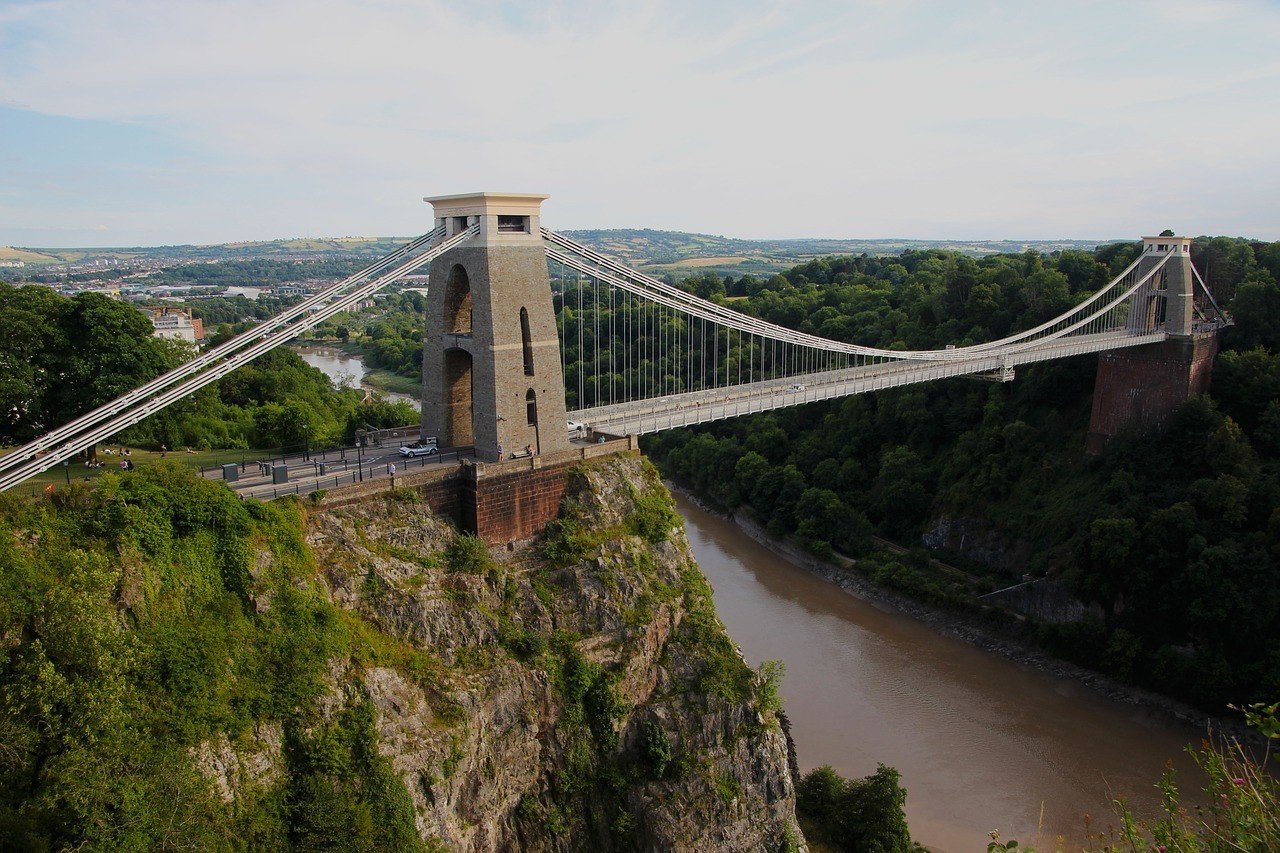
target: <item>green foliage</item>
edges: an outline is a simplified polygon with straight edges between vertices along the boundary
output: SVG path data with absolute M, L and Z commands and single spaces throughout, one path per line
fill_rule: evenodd
M 710 587 L 696 566 L 689 565 L 682 572 L 685 615 L 681 625 L 682 631 L 679 641 L 693 651 L 701 665 L 698 675 L 698 689 L 731 702 L 746 703 L 753 698 L 755 674 L 746 664 L 716 616 Z
M 378 753 L 374 709 L 366 696 L 344 708 L 336 720 L 303 728 L 291 724 L 286 730 L 286 763 L 289 780 L 285 806 L 289 840 L 297 850 L 330 849 L 340 842 L 341 849 L 356 851 L 423 851 L 427 849 L 417 835 L 412 804 L 407 790 L 392 768 L 390 759 Z
M 1240 240 L 1197 238 L 1192 255 L 1222 304 L 1230 301 L 1239 323 L 1225 333 L 1209 398 L 1194 399 L 1157 435 L 1121 437 L 1096 458 L 1082 454 L 1097 358 L 1073 358 L 1020 368 L 1017 382 L 992 384 L 956 379 L 844 398 L 647 437 L 644 447 L 665 473 L 720 508 L 751 510 L 775 536 L 791 536 L 822 558 L 850 555 L 873 581 L 947 608 L 978 612 L 967 591 L 922 561 L 872 551 L 872 532 L 911 547 L 944 516 L 992 532 L 989 541 L 1009 543 L 1005 554 L 982 545 L 964 565 L 990 589 L 1018 582 L 1023 573 L 1051 574 L 1102 612 L 1101 620 L 1063 626 L 1024 624 L 1007 628 L 1087 666 L 1211 709 L 1273 695 L 1280 685 L 1280 507 L 1280 301 L 1276 280 L 1280 247 Z M 1037 323 L 1097 289 L 1136 257 L 1134 244 L 1114 244 L 1090 253 L 995 255 L 976 260 L 945 252 L 907 252 L 897 257 L 824 258 L 750 285 L 733 307 L 802 331 L 860 344 L 921 349 L 988 341 Z M 1021 547 L 1033 555 L 1019 564 Z
M 861 780 L 848 780 L 841 777 L 829 766 L 822 766 L 805 775 L 797 785 L 797 811 L 811 840 L 822 842 L 837 850 L 861 853 L 910 853 L 918 849 L 910 839 L 905 814 L 906 791 L 901 787 L 897 770 L 880 765 L 874 774 Z
M 450 571 L 481 575 L 485 574 L 493 568 L 493 563 L 486 545 L 474 535 L 461 533 L 448 546 L 445 553 L 446 565 Z
M 640 755 L 650 778 L 659 779 L 663 777 L 673 757 L 673 753 L 670 741 L 666 732 L 660 725 L 652 721 L 646 721 L 642 733 L 640 745 Z
M 545 527 L 540 537 L 540 545 L 543 556 L 553 567 L 562 568 L 575 564 L 586 558 L 598 543 L 597 537 L 578 520 L 570 507 L 562 508 L 562 514 Z
M 0 635 L 11 639 L 0 650 L 0 827 L 5 847 L 15 849 L 217 849 L 238 846 L 272 849 L 323 837 L 347 839 L 352 849 L 415 849 L 412 816 L 403 786 L 372 747 L 371 711 L 363 700 L 327 724 L 316 716 L 316 699 L 326 688 L 327 662 L 344 656 L 401 665 L 425 678 L 432 663 L 396 649 L 373 630 L 341 615 L 316 589 L 299 504 L 242 502 L 221 485 L 174 466 L 156 465 L 127 475 L 105 474 L 94 489 L 74 488 L 60 493 L 55 504 L 0 497 Z M 270 788 L 245 790 L 234 808 L 224 805 L 192 762 L 191 749 L 222 736 L 239 743 L 261 722 L 283 724 L 288 744 L 286 781 Z M 255 568 L 254 553 L 270 556 Z
M 406 292 L 390 295 L 380 304 L 375 317 L 364 324 L 363 333 L 357 340 L 366 363 L 369 367 L 387 370 L 402 376 L 420 380 L 422 373 L 422 341 L 424 332 L 425 302 L 419 293 Z
M 782 704 L 780 689 L 782 680 L 786 670 L 785 664 L 779 660 L 769 660 L 762 662 L 757 672 L 757 683 L 756 694 L 758 710 L 767 717 L 771 717 L 781 710 Z
M 624 710 L 615 688 L 613 675 L 603 670 L 600 665 L 586 659 L 571 644 L 561 650 L 562 660 L 559 682 L 565 704 L 564 719 L 569 726 L 585 725 L 597 749 L 604 752 L 611 751 L 617 742 L 616 721 L 621 718 Z
M 683 523 L 666 489 L 659 483 L 655 485 L 651 483 L 648 488 L 633 494 L 634 509 L 626 516 L 625 527 L 628 532 L 655 544 L 666 541 L 673 530 L 681 527 Z
M 187 352 L 182 346 L 153 337 L 151 321 L 133 306 L 96 293 L 86 293 L 70 298 L 60 296 L 47 287 L 32 285 L 17 288 L 0 283 L 0 376 L 0 444 L 29 439 L 122 394 L 178 363 Z
M 136 307 L 90 292 L 67 299 L 42 286 L 11 287 L 0 283 L 0 328 L 7 330 L 0 343 L 0 444 L 24 441 L 116 397 L 195 355 L 190 345 L 154 338 L 151 322 Z M 282 346 L 231 373 L 227 377 L 133 426 L 117 437 L 123 443 L 141 447 L 198 448 L 329 446 L 352 440 L 356 428 L 400 426 L 418 418 L 411 405 L 375 400 L 365 402 L 359 389 L 336 389 L 323 373 L 305 364 L 294 351 Z

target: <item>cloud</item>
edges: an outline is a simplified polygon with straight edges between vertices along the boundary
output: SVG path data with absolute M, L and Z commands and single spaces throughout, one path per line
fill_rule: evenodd
M 962 6 L 924 2 L 678 4 L 661 2 L 504 5 L 400 0 L 180 3 L 60 0 L 10 4 L 0 11 L 0 46 L 11 58 L 0 71 L 0 101 L 88 123 L 116 123 L 178 143 L 158 149 L 120 207 L 119 193 L 92 190 L 73 210 L 86 221 L 106 221 L 123 239 L 209 240 L 297 233 L 406 233 L 426 225 L 421 196 L 479 188 L 552 192 L 547 219 L 557 227 L 653 226 L 758 236 L 1121 236 L 1176 218 L 1199 230 L 1280 236 L 1280 215 L 1257 191 L 1280 191 L 1280 88 L 1270 47 L 1280 28 L 1275 7 L 1248 3 L 1002 3 Z M 54 219 L 68 208 L 32 200 L 28 209 L 0 209 L 0 237 L 16 216 Z M 21 137 L 2 143 L 39 162 Z

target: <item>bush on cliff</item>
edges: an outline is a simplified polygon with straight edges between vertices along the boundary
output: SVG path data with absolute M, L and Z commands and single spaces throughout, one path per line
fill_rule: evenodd
M 797 811 L 807 838 L 838 850 L 853 853 L 911 853 L 919 848 L 911 841 L 904 812 L 906 792 L 900 785 L 897 771 L 881 764 L 875 773 L 863 779 L 844 779 L 829 766 L 819 767 L 803 777 L 797 787 Z

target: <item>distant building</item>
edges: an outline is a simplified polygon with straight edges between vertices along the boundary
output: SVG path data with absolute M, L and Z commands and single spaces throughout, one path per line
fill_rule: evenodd
M 21 268 L 25 266 L 25 262 L 21 260 L 5 260 L 0 262 L 0 268 Z
M 175 308 L 163 307 L 143 309 L 149 314 L 154 327 L 153 335 L 167 339 L 179 339 L 194 343 L 204 340 L 203 320 L 191 316 L 190 312 Z

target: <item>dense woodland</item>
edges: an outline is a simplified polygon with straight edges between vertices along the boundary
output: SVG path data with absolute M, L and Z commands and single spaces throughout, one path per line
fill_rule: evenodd
M 153 337 L 151 321 L 133 306 L 94 293 L 67 298 L 39 285 L 17 287 L 0 284 L 0 384 L 0 445 L 21 443 L 116 397 L 192 357 L 190 345 Z M 350 439 L 356 428 L 398 426 L 418 419 L 412 406 L 377 401 L 363 402 L 359 389 L 336 389 L 322 372 L 305 364 L 294 351 L 282 346 L 119 435 L 119 442 L 141 447 L 268 448 L 299 445 L 326 446 Z
M 873 532 L 913 547 L 940 518 L 960 519 L 1006 544 L 1002 554 L 947 555 L 1000 586 L 1025 572 L 1059 578 L 1084 600 L 1098 605 L 1101 616 L 1068 626 L 1027 626 L 1026 636 L 1058 654 L 1210 709 L 1280 697 L 1280 342 L 1280 245 L 1218 238 L 1196 240 L 1193 258 L 1238 323 L 1224 335 L 1210 396 L 1189 401 L 1163 434 L 1122 436 L 1097 458 L 1083 454 L 1097 357 L 1087 356 L 1019 369 L 1017 381 L 1001 385 L 958 378 L 656 435 L 645 446 L 667 474 L 722 507 L 753 510 L 775 534 L 795 534 L 817 553 L 869 554 Z M 866 256 L 817 260 L 765 281 L 704 276 L 686 284 L 714 300 L 738 296 L 733 307 L 815 334 L 884 347 L 920 348 L 989 340 L 1055 315 L 1104 283 L 1134 258 L 1137 244 L 1115 244 L 1091 253 L 1003 255 L 977 260 L 933 250 L 880 258 Z M 877 578 L 939 602 L 946 601 L 920 572 L 928 560 L 887 558 L 878 553 L 867 560 Z

